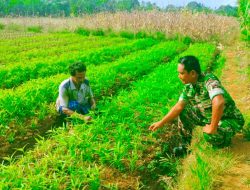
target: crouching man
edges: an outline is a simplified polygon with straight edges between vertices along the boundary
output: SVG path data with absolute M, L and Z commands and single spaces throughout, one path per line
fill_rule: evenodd
M 71 76 L 71 77 L 65 80 L 60 84 L 59 89 L 59 95 L 56 102 L 56 107 L 58 112 L 61 116 L 65 117 L 69 116 L 73 114 L 77 114 L 80 118 L 87 122 L 91 120 L 91 116 L 85 116 L 85 114 L 88 114 L 90 110 L 94 110 L 96 108 L 96 104 L 94 98 L 93 93 L 90 87 L 89 82 L 85 77 L 86 75 L 86 66 L 81 62 L 75 62 L 69 66 L 69 72 Z
M 167 123 L 178 117 L 178 124 L 182 138 L 182 142 L 181 146 L 174 149 L 179 151 L 181 150 L 186 151 L 186 146 L 191 142 L 192 131 L 195 126 L 203 126 L 203 134 L 206 141 L 217 147 L 223 147 L 227 146 L 231 143 L 231 139 L 235 134 L 241 130 L 244 124 L 244 120 L 242 114 L 236 106 L 234 101 L 229 94 L 221 84 L 221 83 L 217 77 L 211 73 L 206 74 L 202 73 L 198 59 L 193 56 L 186 56 L 179 59 L 178 70 L 180 80 L 182 81 L 184 85 L 182 93 L 179 98 L 179 100 L 166 116 L 159 121 L 153 124 L 148 128 L 153 131 L 154 131 L 162 127 Z

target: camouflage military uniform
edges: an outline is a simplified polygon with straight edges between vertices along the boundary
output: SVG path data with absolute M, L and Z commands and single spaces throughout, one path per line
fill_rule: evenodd
M 217 130 L 217 134 L 211 134 L 203 133 L 205 140 L 216 146 L 220 147 L 229 145 L 234 134 L 242 129 L 244 124 L 244 120 L 242 115 L 235 105 L 233 100 L 226 90 L 225 90 L 216 76 L 210 73 L 202 74 L 195 85 L 190 84 L 186 84 L 181 95 L 180 96 L 179 101 L 185 101 L 186 103 L 185 108 L 179 116 L 178 123 L 183 140 L 187 142 L 191 141 L 191 136 L 193 127 L 197 125 L 204 126 L 211 123 L 212 113 L 212 105 L 211 100 L 217 95 L 222 94 L 225 100 L 225 104 L 224 111 Z

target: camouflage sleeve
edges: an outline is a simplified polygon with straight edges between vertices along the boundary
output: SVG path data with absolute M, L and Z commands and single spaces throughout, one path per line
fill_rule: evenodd
M 220 82 L 220 81 L 215 78 L 210 78 L 206 81 L 205 86 L 206 84 L 206 89 L 208 90 L 209 96 L 211 100 L 216 96 L 220 94 L 224 94 L 224 91 Z
M 186 87 L 184 87 L 182 92 L 179 97 L 179 101 L 182 101 L 187 102 L 188 100 L 187 92 L 186 91 Z

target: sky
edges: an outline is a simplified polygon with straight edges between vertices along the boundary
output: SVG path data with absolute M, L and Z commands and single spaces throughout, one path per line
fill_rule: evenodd
M 161 7 L 165 7 L 169 4 L 171 4 L 177 6 L 184 6 L 188 4 L 188 3 L 192 1 L 197 1 L 195 2 L 201 3 L 206 6 L 212 8 L 218 8 L 222 5 L 227 5 L 236 6 L 237 4 L 237 0 L 140 0 L 140 2 L 145 1 L 143 2 L 148 2 L 155 3 L 159 6 Z

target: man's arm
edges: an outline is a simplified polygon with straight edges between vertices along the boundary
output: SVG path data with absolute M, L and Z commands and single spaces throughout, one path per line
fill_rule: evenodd
M 89 116 L 85 116 L 81 114 L 79 114 L 72 110 L 67 107 L 68 106 L 69 98 L 67 92 L 67 90 L 62 86 L 60 86 L 59 89 L 59 106 L 63 107 L 62 108 L 62 112 L 65 114 L 69 116 L 73 115 L 73 114 L 87 122 L 91 120 L 91 117 Z
M 210 125 L 206 125 L 203 129 L 203 132 L 210 134 L 213 134 L 217 132 L 218 125 L 221 118 L 223 114 L 225 102 L 224 98 L 222 94 L 220 94 L 216 96 L 212 99 L 212 117 Z
M 75 112 L 66 107 L 63 107 L 62 109 L 63 113 L 69 116 L 75 113 Z
M 89 96 L 90 94 L 89 102 L 91 106 L 91 108 L 92 110 L 96 109 L 96 103 L 94 97 L 93 92 L 90 86 L 89 89 Z
M 91 108 L 92 110 L 96 109 L 96 103 L 94 97 L 91 97 L 90 102 Z
M 185 106 L 185 102 L 184 101 L 180 101 L 178 102 L 177 102 L 173 108 L 167 113 L 168 114 L 164 116 L 163 119 L 157 122 L 152 124 L 149 128 L 149 130 L 155 131 L 156 130 L 159 128 L 163 127 L 163 125 L 169 122 L 170 122 L 174 119 L 181 113 Z
M 63 113 L 69 116 L 73 115 L 73 114 L 83 120 L 87 122 L 91 120 L 92 118 L 90 116 L 86 116 L 78 113 L 69 109 L 70 108 L 62 108 Z

